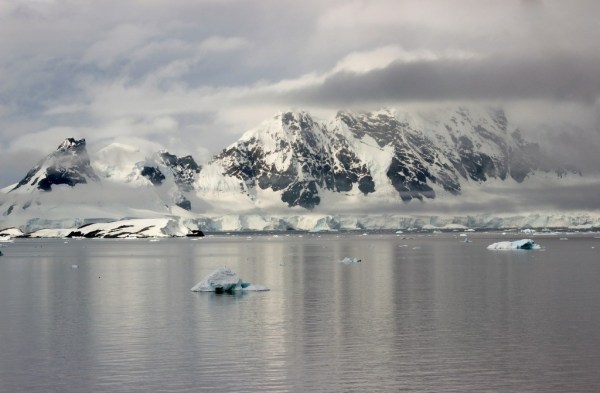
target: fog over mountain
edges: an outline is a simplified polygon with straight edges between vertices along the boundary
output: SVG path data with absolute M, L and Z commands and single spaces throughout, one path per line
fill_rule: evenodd
M 378 228 L 382 222 L 360 222 L 362 215 L 426 216 L 433 221 L 438 215 L 451 222 L 470 220 L 472 225 L 495 226 L 494 220 L 509 214 L 539 222 L 542 216 L 548 222 L 572 225 L 595 225 L 595 207 L 598 178 L 570 165 L 557 166 L 539 144 L 529 141 L 501 108 L 468 108 L 463 106 L 434 112 L 407 112 L 389 108 L 368 112 L 339 111 L 332 119 L 320 120 L 305 111 L 285 111 L 265 120 L 206 162 L 197 162 L 193 156 L 178 156 L 163 149 L 153 151 L 119 143 L 96 147 L 89 154 L 85 139 L 68 138 L 30 169 L 19 182 L 0 191 L 0 209 L 3 225 L 29 229 L 74 227 L 90 222 L 101 222 L 126 218 L 169 218 L 177 220 L 177 228 L 189 221 L 195 229 L 199 221 L 210 219 L 209 227 L 220 229 L 289 229 L 312 228 L 311 224 L 294 223 L 301 216 L 326 217 L 341 216 L 347 221 L 356 220 L 355 227 Z M 237 221 L 260 216 L 258 225 L 256 220 L 230 227 L 232 214 Z M 515 218 L 502 218 L 502 225 L 515 225 Z M 275 213 L 280 223 L 272 223 Z
M 177 158 L 191 156 L 200 167 L 211 163 L 216 155 L 222 161 L 222 148 L 237 144 L 242 135 L 278 113 L 305 112 L 318 124 L 329 124 L 339 111 L 366 113 L 386 108 L 431 119 L 451 108 L 500 108 L 525 141 L 538 146 L 543 164 L 550 168 L 576 167 L 586 179 L 565 189 L 549 183 L 510 189 L 512 201 L 489 184 L 487 199 L 468 200 L 462 175 L 449 161 L 448 177 L 461 180 L 461 205 L 448 203 L 459 212 L 485 208 L 483 201 L 499 210 L 534 202 L 549 208 L 597 210 L 598 185 L 600 140 L 600 56 L 597 49 L 599 3 L 595 1 L 521 0 L 375 1 L 288 1 L 263 0 L 193 1 L 110 1 L 26 0 L 0 3 L 0 187 L 20 182 L 25 174 L 67 138 L 85 139 L 92 159 L 97 150 L 116 144 L 133 147 L 145 153 L 165 150 Z M 412 202 L 402 205 L 404 210 L 428 211 L 433 204 Z M 366 190 L 366 174 L 351 165 L 346 169 L 354 175 Z M 175 183 L 169 200 L 188 193 Z M 322 177 L 324 190 L 345 188 Z M 158 167 L 170 185 L 168 165 Z M 440 172 L 432 176 L 446 193 Z M 383 212 L 395 207 L 383 204 L 378 208 Z M 447 203 L 436 197 L 436 207 Z M 376 208 L 363 205 L 366 212 Z

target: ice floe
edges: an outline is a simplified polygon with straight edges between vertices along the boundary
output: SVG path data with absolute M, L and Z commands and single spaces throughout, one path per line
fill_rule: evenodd
M 361 263 L 362 261 L 362 259 L 356 258 L 344 257 L 343 259 L 338 262 L 342 263 L 348 265 L 348 264 Z
M 242 291 L 268 291 L 269 289 L 261 285 L 257 285 L 246 282 L 243 281 L 237 274 L 227 267 L 224 266 L 219 268 L 207 276 L 201 281 L 191 288 L 191 291 L 198 292 L 211 292 L 220 293 L 244 290 Z
M 531 250 L 540 249 L 541 246 L 530 239 L 521 239 L 523 240 L 511 241 L 506 241 L 494 243 L 488 246 L 487 249 L 492 250 L 515 250 L 519 249 L 524 250 Z

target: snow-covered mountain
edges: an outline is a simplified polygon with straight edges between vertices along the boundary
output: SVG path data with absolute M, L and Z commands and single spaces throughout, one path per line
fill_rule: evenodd
M 53 152 L 36 164 L 18 184 L 5 188 L 0 196 L 0 228 L 11 225 L 22 227 L 28 231 L 43 228 L 75 227 L 93 222 L 102 222 L 129 217 L 143 218 L 174 217 L 190 218 L 188 213 L 194 204 L 203 205 L 191 191 L 200 168 L 191 156 L 181 157 L 162 151 L 153 153 L 143 152 L 138 148 L 117 143 L 110 144 L 91 154 L 87 151 L 86 141 L 68 138 Z
M 78 184 L 84 184 L 90 181 L 99 181 L 98 177 L 90 164 L 90 160 L 87 152 L 85 139 L 77 140 L 72 138 L 68 138 L 60 144 L 56 150 L 32 168 L 21 181 L 14 186 L 9 191 L 24 194 L 31 193 L 32 190 L 37 189 L 44 191 L 51 191 L 53 185 L 65 184 L 72 187 Z
M 483 185 L 488 181 L 521 183 L 527 178 L 551 171 L 543 166 L 539 146 L 524 139 L 519 129 L 509 124 L 503 110 L 471 110 L 461 108 L 430 114 L 401 113 L 391 110 L 362 113 L 339 112 L 333 120 L 320 123 L 304 111 L 284 112 L 243 135 L 240 140 L 219 153 L 200 175 L 197 184 L 198 196 L 218 204 L 225 194 L 238 193 L 244 196 L 243 206 L 260 207 L 282 205 L 312 209 L 321 206 L 326 199 L 331 206 L 350 202 L 361 205 L 383 202 L 387 203 L 432 200 L 439 196 L 464 196 L 466 186 L 472 191 L 474 185 Z M 566 172 L 557 168 L 553 176 L 558 178 Z
M 147 188 L 154 185 L 152 192 L 156 192 L 166 205 L 174 204 L 188 211 L 192 209 L 192 204 L 189 198 L 194 198 L 190 193 L 194 189 L 193 185 L 201 168 L 190 155 L 182 157 L 178 157 L 165 151 L 150 154 L 144 153 L 137 148 L 117 143 L 113 143 L 101 149 L 94 154 L 94 167 L 101 177 L 114 184 L 123 184 L 138 187 Z
M 246 133 L 235 143 L 226 148 L 207 163 L 200 165 L 190 156 L 179 157 L 165 151 L 153 152 L 143 151 L 137 147 L 114 143 L 88 154 L 85 140 L 67 139 L 54 151 L 32 168 L 20 182 L 4 189 L 0 195 L 0 227 L 17 226 L 27 231 L 42 228 L 74 228 L 85 224 L 125 218 L 177 218 L 190 223 L 199 222 L 213 229 L 310 229 L 313 221 L 318 228 L 325 222 L 336 222 L 331 228 L 358 228 L 400 226 L 363 217 L 365 212 L 390 211 L 385 216 L 406 218 L 416 207 L 421 217 L 429 212 L 437 218 L 441 209 L 450 215 L 457 204 L 480 204 L 508 190 L 525 188 L 532 184 L 572 184 L 582 178 L 580 173 L 546 166 L 540 146 L 527 140 L 516 125 L 511 124 L 502 110 L 492 109 L 455 108 L 431 113 L 403 112 L 389 109 L 359 113 L 340 111 L 332 120 L 320 121 L 303 111 L 283 112 Z M 569 225 L 586 225 L 579 215 L 576 220 L 562 220 Z M 486 217 L 472 222 L 492 222 L 486 211 L 478 211 Z

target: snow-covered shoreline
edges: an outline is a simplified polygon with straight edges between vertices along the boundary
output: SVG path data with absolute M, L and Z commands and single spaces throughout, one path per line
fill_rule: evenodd
M 288 231 L 328 232 L 362 230 L 391 230 L 446 231 L 479 230 L 505 230 L 509 229 L 529 231 L 535 229 L 539 232 L 559 230 L 588 231 L 600 231 L 600 214 L 581 214 L 570 215 L 553 214 L 538 214 L 522 216 L 509 216 L 481 215 L 448 217 L 436 216 L 370 215 L 330 215 L 316 214 L 294 215 L 232 215 L 198 216 L 194 218 L 171 217 L 149 218 L 131 218 L 98 222 L 92 219 L 82 219 L 78 218 L 54 220 L 40 219 L 27 221 L 20 225 L 2 228 L 0 222 L 0 235 L 20 236 L 46 238 L 80 237 L 95 238 L 124 238 L 177 237 L 194 236 L 201 232 Z

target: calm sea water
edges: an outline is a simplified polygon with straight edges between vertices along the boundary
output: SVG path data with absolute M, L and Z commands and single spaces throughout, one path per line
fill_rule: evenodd
M 0 392 L 176 392 L 255 391 L 394 392 L 399 391 L 474 392 L 600 392 L 600 239 L 589 236 L 569 236 L 569 241 L 550 236 L 535 238 L 545 249 L 538 251 L 489 251 L 484 248 L 492 242 L 511 238 L 497 234 L 471 235 L 472 243 L 464 243 L 450 234 L 403 239 L 392 234 L 302 234 L 217 236 L 198 239 L 140 240 L 19 240 L 1 249 L 5 255 L 0 258 Z M 230 267 L 245 280 L 270 287 L 271 291 L 229 295 L 194 293 L 188 289 L 222 264 Z M 363 263 L 347 265 L 336 262 L 345 257 L 362 258 Z

